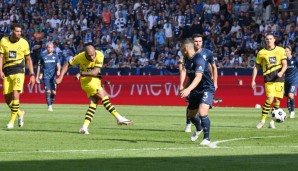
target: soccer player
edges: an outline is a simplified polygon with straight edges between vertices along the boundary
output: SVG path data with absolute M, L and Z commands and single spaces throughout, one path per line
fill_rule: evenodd
M 208 115 L 209 108 L 211 108 L 214 95 L 215 91 L 215 87 L 211 75 L 208 62 L 203 56 L 196 52 L 194 47 L 194 43 L 192 39 L 185 39 L 182 44 L 181 49 L 183 56 L 186 56 L 185 61 L 184 67 L 182 71 L 185 72 L 181 75 L 187 74 L 188 78 L 187 82 L 183 87 L 185 88 L 180 91 L 180 97 L 188 97 L 188 111 L 192 122 L 196 127 L 197 131 L 191 137 L 191 141 L 196 141 L 201 132 L 204 131 L 204 136 L 203 141 L 199 144 L 204 145 L 210 145 L 210 136 L 209 138 L 210 130 L 210 121 Z
M 47 52 L 42 54 L 41 54 L 40 58 L 38 62 L 37 73 L 36 82 L 39 83 L 41 78 L 46 92 L 46 99 L 48 107 L 48 111 L 53 111 L 53 110 L 52 106 L 56 96 L 56 75 L 60 76 L 60 69 L 61 69 L 59 57 L 55 54 L 53 53 L 54 47 L 53 43 L 49 43 L 47 46 Z
M 97 107 L 98 101 L 101 101 L 103 105 L 116 119 L 118 125 L 128 125 L 133 123 L 133 121 L 129 120 L 122 116 L 116 111 L 114 106 L 111 103 L 107 94 L 101 85 L 101 68 L 103 64 L 104 59 L 104 55 L 99 51 L 94 49 L 93 45 L 87 45 L 85 51 L 74 56 L 74 58 L 64 64 L 61 71 L 60 77 L 56 79 L 57 84 L 61 83 L 63 78 L 69 67 L 79 65 L 80 69 L 80 73 L 75 76 L 76 79 L 80 80 L 82 89 L 86 92 L 89 100 L 89 107 L 85 115 L 85 119 L 82 127 L 79 132 L 82 134 L 89 134 L 88 127 L 94 116 Z
M 25 78 L 25 63 L 27 64 L 29 71 L 30 75 L 30 79 L 29 83 L 32 89 L 35 83 L 35 76 L 32 61 L 30 56 L 30 52 L 29 45 L 27 41 L 21 37 L 22 25 L 18 23 L 12 23 L 11 26 L 12 32 L 10 36 L 2 38 L 0 44 L 0 76 L 3 81 L 3 92 L 5 100 L 7 104 L 11 110 L 11 115 L 9 123 L 7 125 L 7 129 L 12 129 L 17 116 L 18 116 L 18 126 L 21 127 L 24 125 L 24 116 L 25 112 L 20 110 L 19 105 L 20 95 L 23 90 L 23 86 Z
M 263 127 L 265 123 L 266 118 L 269 113 L 271 108 L 271 104 L 273 103 L 273 108 L 277 110 L 280 106 L 280 101 L 283 97 L 284 92 L 284 84 L 285 78 L 284 74 L 287 68 L 287 64 L 285 52 L 285 49 L 281 47 L 275 45 L 275 39 L 272 34 L 268 34 L 265 39 L 266 41 L 266 47 L 260 50 L 257 55 L 256 61 L 256 65 L 253 69 L 252 80 L 251 85 L 254 90 L 256 86 L 255 80 L 257 75 L 258 69 L 262 67 L 264 77 L 266 96 L 266 101 L 263 106 L 262 110 L 261 121 L 255 126 L 259 129 Z M 274 120 L 272 118 L 269 124 L 269 128 L 275 128 Z
M 290 114 L 290 118 L 295 118 L 295 111 L 294 113 L 295 106 L 295 102 L 294 95 L 296 94 L 296 90 L 298 86 L 298 62 L 296 58 L 292 56 L 292 50 L 291 46 L 287 46 L 285 49 L 285 51 L 287 58 L 287 69 L 285 73 L 285 96 L 287 96 L 287 106 Z
M 197 53 L 199 53 L 209 64 L 211 75 L 212 76 L 215 88 L 216 91 L 218 87 L 217 80 L 218 78 L 217 67 L 215 63 L 213 54 L 210 50 L 203 48 L 202 47 L 203 43 L 203 39 L 202 35 L 198 34 L 194 34 L 192 37 L 192 39 L 193 39 L 196 52 Z M 190 119 L 187 113 L 186 114 L 186 118 L 187 116 L 186 123 L 185 132 L 191 132 L 191 128 Z M 183 83 L 185 79 L 185 73 L 184 75 L 180 75 L 180 78 L 183 80 L 180 80 L 180 85 L 182 86 Z M 182 66 L 179 66 L 180 74 L 184 72 L 181 72 Z M 180 90 L 184 88 L 182 87 L 181 86 Z

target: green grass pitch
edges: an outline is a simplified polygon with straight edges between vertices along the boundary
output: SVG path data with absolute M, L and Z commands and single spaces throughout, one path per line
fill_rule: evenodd
M 21 104 L 21 109 L 26 111 L 24 128 L 18 128 L 16 123 L 14 129 L 7 131 L 6 126 L 9 119 L 9 110 L 6 105 L 0 104 L 1 113 L 0 118 L 0 171 L 52 171 L 65 170 L 75 171 L 79 170 L 88 171 L 114 171 L 118 170 L 137 171 L 226 171 L 262 171 L 266 170 L 273 171 L 285 170 L 290 171 L 296 171 L 298 167 L 298 118 L 288 119 L 283 123 L 276 123 L 276 129 L 268 129 L 269 117 L 264 128 L 258 130 L 254 127 L 259 122 L 261 109 L 247 108 L 232 108 L 214 107 L 209 114 L 211 121 L 211 140 L 215 148 L 208 147 L 199 145 L 203 135 L 195 142 L 190 141 L 191 133 L 184 133 L 185 119 L 185 107 L 141 106 L 116 106 L 119 113 L 134 121 L 134 125 L 126 126 L 118 126 L 115 120 L 100 104 L 89 128 L 90 135 L 82 135 L 77 132 L 82 125 L 88 105 L 54 105 L 54 112 L 48 112 L 45 104 Z

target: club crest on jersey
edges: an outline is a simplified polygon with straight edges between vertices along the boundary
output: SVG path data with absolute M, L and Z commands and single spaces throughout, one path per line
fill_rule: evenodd
M 269 63 L 272 64 L 276 64 L 277 62 L 275 55 L 274 57 L 269 57 Z
M 9 59 L 10 58 L 14 58 L 15 60 L 16 56 L 16 53 L 17 55 L 16 51 L 9 51 L 8 54 Z
M 203 70 L 202 66 L 199 66 L 199 70 L 202 71 L 203 71 Z

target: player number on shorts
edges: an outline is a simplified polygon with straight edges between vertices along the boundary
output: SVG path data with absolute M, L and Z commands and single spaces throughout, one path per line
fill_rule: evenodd
M 204 92 L 204 94 L 203 99 L 207 99 L 208 97 L 208 92 Z
M 295 86 L 291 86 L 290 92 L 294 92 L 295 90 Z

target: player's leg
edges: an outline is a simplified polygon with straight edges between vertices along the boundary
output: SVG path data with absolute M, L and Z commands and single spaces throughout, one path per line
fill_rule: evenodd
M 263 127 L 265 123 L 267 117 L 270 112 L 271 108 L 271 105 L 274 99 L 275 93 L 275 88 L 274 84 L 269 82 L 270 83 L 265 83 L 266 97 L 267 97 L 265 102 L 262 108 L 261 120 L 257 125 L 256 127 L 259 129 Z
M 191 132 L 191 122 L 190 117 L 188 113 L 188 108 L 186 108 L 186 121 L 185 132 Z M 186 97 L 186 102 L 188 102 L 188 97 Z
M 48 107 L 48 111 L 54 111 L 52 110 L 51 99 L 51 88 L 50 79 L 43 79 L 44 87 L 44 88 L 46 92 L 46 102 Z
M 6 103 L 10 107 L 11 111 L 11 117 L 9 122 L 7 126 L 7 128 L 12 128 L 14 127 L 14 123 L 17 116 L 19 117 L 18 123 L 20 128 L 21 127 L 24 125 L 23 119 L 24 115 L 24 112 L 19 109 L 19 101 L 20 93 L 21 93 L 23 89 L 24 79 L 24 74 L 13 74 L 15 75 L 10 75 L 4 78 L 3 85 L 3 91 Z
M 95 114 L 98 102 L 98 98 L 94 96 L 90 96 L 89 99 L 89 106 L 87 112 L 86 111 L 84 122 L 82 127 L 79 132 L 82 134 L 89 134 L 88 128 Z
M 274 84 L 273 82 L 274 88 L 275 86 L 274 90 L 271 91 L 271 96 L 273 96 L 274 97 L 273 102 L 273 106 L 272 110 L 279 109 L 280 107 L 280 100 L 283 98 L 284 94 L 284 83 L 282 82 L 275 82 Z M 269 124 L 269 128 L 275 128 L 275 124 L 273 119 L 272 116 Z
M 108 96 L 104 89 L 100 89 L 98 90 L 96 95 L 100 98 L 102 103 L 106 110 L 110 112 L 117 120 L 117 124 L 120 125 L 128 125 L 133 123 L 133 121 L 127 119 L 119 114 L 115 108 L 110 101 Z
M 191 132 L 191 122 L 190 117 L 188 113 L 188 108 L 186 108 L 186 121 L 185 132 Z
M 188 115 L 189 113 L 190 120 L 196 128 L 196 129 L 191 136 L 191 141 L 196 141 L 201 133 L 202 132 L 202 128 L 199 116 L 197 114 L 199 101 L 197 96 L 191 95 L 190 95 L 188 99 L 189 100 L 188 109 Z
M 204 136 L 203 141 L 199 144 L 203 145 L 207 145 L 210 144 L 210 127 L 211 123 L 209 118 L 208 115 L 209 108 L 212 108 L 212 104 L 214 95 L 214 93 L 210 92 L 205 92 L 202 94 L 201 101 L 199 107 L 198 114 L 200 117 L 202 128 L 204 132 Z
M 51 98 L 50 96 L 51 100 L 51 104 L 52 106 L 55 100 L 56 94 L 57 83 L 56 85 L 56 79 L 52 79 L 51 82 Z
M 290 116 L 290 118 L 295 118 L 295 111 L 294 113 L 295 105 L 295 101 L 294 96 L 296 93 L 296 87 L 297 89 L 296 85 L 292 84 L 294 85 L 290 85 L 289 91 L 286 92 L 287 94 L 288 107 Z

